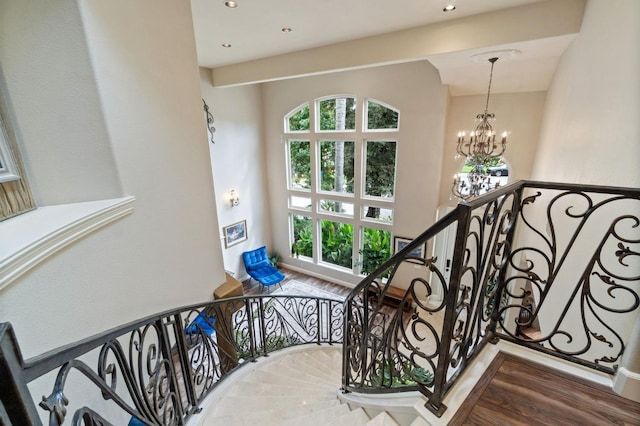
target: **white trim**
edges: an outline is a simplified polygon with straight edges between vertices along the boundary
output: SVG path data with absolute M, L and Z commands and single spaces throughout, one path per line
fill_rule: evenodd
M 277 263 L 284 268 L 305 274 L 313 277 L 331 281 L 332 282 L 353 289 L 357 285 L 349 282 L 332 277 L 303 268 L 292 265 L 282 261 Z M 313 264 L 318 266 L 329 267 L 327 264 L 319 263 L 321 264 Z M 344 271 L 350 271 L 347 269 L 343 268 Z M 355 278 L 359 276 L 354 275 Z M 311 263 L 311 260 L 308 261 Z M 363 277 L 359 277 L 360 279 Z
M 2 125 L 0 120 L 0 183 L 21 179 L 20 176 L 17 172 L 17 168 L 12 157 L 11 152 L 9 148 L 8 139 L 5 134 L 6 131 Z
M 617 371 L 613 384 L 613 391 L 621 396 L 636 402 L 640 402 L 640 374 L 629 370 L 624 367 L 620 367 Z
M 2 243 L 0 247 L 0 290 L 47 258 L 53 255 L 64 247 L 120 218 L 132 213 L 135 196 L 128 197 L 80 203 L 41 207 L 35 210 L 4 221 L 0 223 L 0 232 Z

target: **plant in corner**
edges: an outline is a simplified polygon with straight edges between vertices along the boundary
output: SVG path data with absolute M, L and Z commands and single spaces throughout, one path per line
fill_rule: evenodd
M 269 254 L 269 261 L 272 266 L 277 267 L 278 262 L 279 264 L 280 256 L 275 252 L 271 252 L 273 253 Z
M 419 384 L 429 387 L 433 384 L 434 377 L 432 372 L 428 371 L 421 367 L 415 366 L 411 361 L 404 361 L 401 365 L 397 366 L 394 360 L 384 361 L 381 368 L 376 369 L 375 374 L 371 374 L 371 383 L 377 387 L 397 387 L 414 385 Z

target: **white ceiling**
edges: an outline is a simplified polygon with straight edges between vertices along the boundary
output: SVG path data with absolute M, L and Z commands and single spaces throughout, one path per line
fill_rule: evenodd
M 226 7 L 223 0 L 191 0 L 199 66 L 215 68 L 337 43 L 445 21 L 542 1 L 538 0 L 277 0 L 237 0 L 238 7 L 234 9 Z M 501 58 L 495 66 L 495 92 L 546 90 L 559 58 L 574 37 L 568 36 L 493 46 L 489 48 L 444 53 L 426 58 L 440 71 L 443 84 L 449 84 L 452 95 L 485 93 L 488 80 L 489 62 L 474 63 L 470 58 L 474 54 L 496 49 L 516 49 L 523 53 L 512 58 Z M 456 11 L 444 13 L 443 7 L 452 2 L 457 6 Z M 281 31 L 285 26 L 293 29 L 289 34 Z M 222 47 L 223 42 L 231 44 L 230 48 Z M 522 78 L 523 72 L 527 73 L 527 79 Z

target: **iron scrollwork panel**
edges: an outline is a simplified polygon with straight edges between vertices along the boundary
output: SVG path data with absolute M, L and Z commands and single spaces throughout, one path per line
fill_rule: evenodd
M 638 214 L 628 214 L 640 211 L 640 200 L 629 195 L 591 193 L 575 190 L 542 190 L 532 189 L 522 201 L 521 225 L 529 237 L 518 245 L 512 252 L 510 263 L 513 273 L 506 281 L 505 287 L 510 303 L 501 309 L 504 338 L 610 373 L 615 371 L 629 336 L 625 324 L 632 323 L 640 305 L 640 219 Z M 540 217 L 547 219 L 542 224 Z
M 200 410 L 199 405 L 225 375 L 261 354 L 296 344 L 341 341 L 343 309 L 340 301 L 299 296 L 242 298 L 187 308 L 129 327 L 117 337 L 105 339 L 103 344 L 97 343 L 85 352 L 82 359 L 72 358 L 60 367 L 52 393 L 40 403 L 40 407 L 49 412 L 50 425 L 60 425 L 66 420 L 68 407 L 74 412 L 72 424 L 104 425 L 111 424 L 90 406 L 80 407 L 82 398 L 75 395 L 72 407 L 65 391 L 70 372 L 77 372 L 92 383 L 98 394 L 88 399 L 93 405 L 100 399 L 115 403 L 121 411 L 115 424 L 121 423 L 123 415 L 129 418 L 134 417 L 149 425 L 173 425 L 184 424 L 185 419 Z M 90 366 L 83 358 L 96 360 L 96 367 Z
M 444 309 L 448 291 L 446 280 L 433 259 L 411 257 L 411 265 L 403 258 L 392 269 L 391 275 L 384 272 L 374 279 L 351 300 L 347 308 L 349 313 L 345 341 L 346 360 L 345 371 L 347 389 L 370 393 L 409 390 L 419 390 L 426 395 L 430 395 L 439 354 L 441 327 L 438 323 Z M 391 285 L 407 287 L 394 309 L 384 305 L 384 300 Z M 402 264 L 412 267 L 404 270 L 414 270 L 416 263 L 422 264 L 412 278 L 404 273 L 397 273 Z M 427 303 L 435 288 L 442 299 L 433 304 Z M 404 311 L 409 302 L 413 304 L 409 312 Z
M 101 392 L 104 399 L 112 401 L 129 414 L 150 424 L 159 425 L 178 425 L 182 418 L 182 409 L 172 360 L 166 356 L 167 352 L 162 346 L 167 342 L 160 320 L 131 331 L 127 339 L 113 339 L 104 344 L 99 351 L 96 370 L 83 361 L 75 359 L 64 364 L 58 373 L 53 392 L 40 403 L 40 407 L 50 412 L 50 425 L 61 425 L 66 417 L 69 400 L 65 394 L 65 386 L 70 373 L 75 370 L 94 383 Z M 73 424 L 91 419 L 99 424 L 105 420 L 87 412 L 85 406 L 74 413 Z
M 504 303 L 499 293 L 499 283 L 511 256 L 511 239 L 519 205 L 519 196 L 515 190 L 474 209 L 470 217 L 460 277 L 460 286 L 456 299 L 454 319 L 448 357 L 447 380 L 443 394 L 455 383 L 456 379 L 464 370 L 469 362 L 493 336 L 494 326 L 494 310 Z

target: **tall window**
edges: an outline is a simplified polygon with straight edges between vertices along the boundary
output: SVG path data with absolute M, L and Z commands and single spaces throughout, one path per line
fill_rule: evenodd
M 355 96 L 340 95 L 320 98 L 298 106 L 283 118 L 287 143 L 287 183 L 291 254 L 306 261 L 367 275 L 391 256 L 391 249 L 395 186 L 400 114 L 398 110 L 380 101 L 369 99 L 359 102 Z

